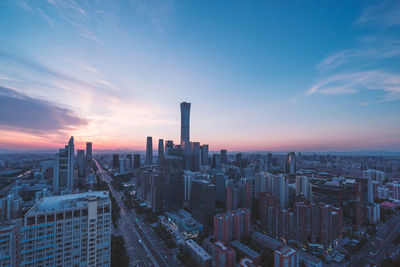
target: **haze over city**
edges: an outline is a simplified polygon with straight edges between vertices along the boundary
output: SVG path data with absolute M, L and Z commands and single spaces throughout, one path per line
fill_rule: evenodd
M 178 104 L 183 101 L 191 102 L 191 139 L 210 144 L 210 149 L 218 150 L 223 148 L 233 151 L 400 151 L 400 97 L 399 48 L 400 6 L 398 1 L 368 2 L 335 1 L 322 3 L 274 2 L 259 1 L 250 5 L 239 1 L 206 2 L 180 1 L 49 1 L 20 1 L 0 2 L 0 148 L 8 150 L 31 150 L 54 149 L 62 146 L 72 134 L 75 138 L 77 147 L 84 147 L 84 142 L 93 141 L 98 149 L 119 149 L 144 150 L 146 135 L 179 141 L 179 115 Z

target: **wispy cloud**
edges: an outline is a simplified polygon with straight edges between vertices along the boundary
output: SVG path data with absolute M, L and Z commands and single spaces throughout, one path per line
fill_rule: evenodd
M 362 14 L 356 22 L 357 26 L 380 27 L 386 28 L 389 27 L 400 26 L 400 1 L 391 1 L 375 6 L 369 7 L 364 10 Z
M 384 33 L 378 36 L 370 36 L 361 38 L 358 47 L 346 49 L 333 53 L 322 60 L 316 66 L 323 76 L 315 82 L 305 93 L 305 95 L 322 94 L 326 95 L 349 94 L 361 93 L 366 90 L 382 91 L 382 97 L 372 102 L 364 102 L 360 104 L 366 106 L 374 102 L 383 102 L 400 100 L 400 73 L 395 69 L 389 73 L 386 69 L 391 65 L 386 65 L 385 71 L 382 67 L 384 60 L 397 60 L 400 56 L 400 40 L 393 36 L 397 35 L 389 35 Z M 366 8 L 356 22 L 357 26 L 374 27 L 390 27 L 400 25 L 400 4 L 397 2 L 390 6 L 386 4 Z
M 368 71 L 364 72 L 339 74 L 326 77 L 320 80 L 307 91 L 307 95 L 311 95 L 317 93 L 329 95 L 340 94 L 350 94 L 359 92 L 363 90 L 379 90 L 384 92 L 384 95 L 382 99 L 376 100 L 379 102 L 400 100 L 400 74 L 395 74 L 387 73 L 379 71 Z

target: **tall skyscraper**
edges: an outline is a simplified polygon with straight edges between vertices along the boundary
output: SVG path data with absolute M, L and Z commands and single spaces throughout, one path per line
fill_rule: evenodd
M 220 151 L 221 158 L 221 162 L 222 164 L 226 164 L 227 162 L 227 150 L 224 149 Z
M 208 165 L 209 151 L 209 145 L 207 144 L 203 145 L 202 145 L 200 149 L 201 151 L 201 163 L 203 166 L 207 166 Z
M 191 142 L 192 148 L 191 150 L 192 154 L 192 159 L 191 170 L 195 172 L 200 170 L 200 143 L 198 142 Z
M 92 158 L 92 142 L 87 142 L 86 145 L 86 157 L 88 158 Z
M 164 166 L 163 165 L 164 157 L 165 156 L 164 153 L 164 141 L 163 139 L 159 139 L 158 150 L 158 162 L 160 167 Z
M 148 165 L 152 165 L 153 163 L 153 150 L 152 137 L 150 136 L 147 137 L 146 150 L 146 159 L 145 164 Z
M 288 174 L 296 174 L 297 170 L 297 166 L 296 157 L 294 152 L 291 152 L 287 154 L 285 162 L 285 172 Z
M 69 139 L 68 145 L 66 145 L 64 149 L 60 149 L 56 156 L 54 172 L 53 179 L 53 190 L 54 194 L 59 194 L 63 190 L 68 190 L 69 192 L 73 192 L 74 178 L 74 139 L 71 135 L 70 141 Z
M 99 191 L 95 192 L 90 192 L 60 196 L 54 196 L 46 197 L 39 201 L 24 215 L 23 241 L 22 261 L 24 265 L 33 267 L 42 266 L 110 266 L 111 246 L 111 202 L 107 191 Z
M 212 218 L 215 208 L 215 186 L 209 182 L 204 180 L 193 180 L 192 183 L 191 204 L 192 208 L 192 214 L 195 219 L 206 226 L 212 226 Z
M 77 150 L 77 157 L 78 173 L 78 177 L 85 177 L 85 151 L 83 150 Z
M 134 170 L 135 169 L 139 169 L 141 165 L 140 154 L 134 154 L 133 163 Z
M 119 154 L 113 154 L 112 157 L 112 163 L 113 169 L 118 169 L 120 167 L 119 160 Z
M 190 142 L 190 110 L 191 104 L 186 102 L 182 102 L 180 105 L 181 115 L 181 145 L 183 145 L 183 142 Z

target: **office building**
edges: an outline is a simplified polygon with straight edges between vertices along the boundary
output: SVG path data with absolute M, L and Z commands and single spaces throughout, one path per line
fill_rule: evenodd
M 207 252 L 199 245 L 194 241 L 190 239 L 189 239 L 185 241 L 185 248 L 191 256 L 195 261 L 199 267 L 211 267 L 211 262 L 212 258 L 210 254 Z
M 159 139 L 158 148 L 158 164 L 160 167 L 161 168 L 163 167 L 164 157 L 165 157 L 164 150 L 164 141 L 163 139 Z
M 225 243 L 229 244 L 228 243 L 233 240 L 240 240 L 244 236 L 249 236 L 251 228 L 251 213 L 249 209 L 240 209 L 236 210 L 232 210 L 225 213 L 219 213 L 214 216 L 214 240 L 221 240 Z
M 155 213 L 161 212 L 163 209 L 163 201 L 162 196 L 163 196 L 162 192 L 163 186 L 162 176 L 159 174 L 153 174 L 151 177 L 151 197 L 152 211 Z
M 213 216 L 215 208 L 215 186 L 209 182 L 204 180 L 192 180 L 191 204 L 191 211 L 193 218 L 194 218 L 204 225 L 210 227 L 212 226 Z
M 181 117 L 181 144 L 183 147 L 183 143 L 189 143 L 190 141 L 190 112 L 191 104 L 186 102 L 182 102 L 180 105 Z
M 287 154 L 285 162 L 285 173 L 288 174 L 292 175 L 296 174 L 297 170 L 297 166 L 296 157 L 294 152 L 291 152 Z
M 217 169 L 221 169 L 221 155 L 219 154 L 213 154 L 212 163 L 212 168 Z
M 24 215 L 23 236 L 22 266 L 94 266 L 110 266 L 111 240 L 111 202 L 107 191 L 98 191 L 85 193 L 46 197 L 39 201 Z
M 200 143 L 198 142 L 191 142 L 192 147 L 191 149 L 192 159 L 191 170 L 195 172 L 200 170 Z
M 146 157 L 145 164 L 148 165 L 152 165 L 153 163 L 153 150 L 152 137 L 148 136 L 147 138 L 146 147 Z
M 234 267 L 236 262 L 236 254 L 234 249 L 225 245 L 222 241 L 215 241 L 211 246 L 212 266 L 215 267 Z
M 190 201 L 191 199 L 192 185 L 192 181 L 196 179 L 196 173 L 189 171 L 185 170 L 183 175 L 184 185 L 184 201 Z
M 207 144 L 203 145 L 202 145 L 200 149 L 201 151 L 201 165 L 206 166 L 210 165 L 209 164 L 209 145 Z
M 22 219 L 14 219 L 16 220 L 11 220 L 4 223 L 0 224 L 0 266 L 4 266 L 17 267 L 21 266 L 21 237 Z
M 70 141 L 69 139 L 68 145 L 66 145 L 64 149 L 60 149 L 56 155 L 54 171 L 53 176 L 53 190 L 54 194 L 59 194 L 66 191 L 73 192 L 74 180 L 74 139 L 71 135 Z
M 286 246 L 280 249 L 274 251 L 274 267 L 297 267 L 297 252 L 296 250 Z
M 220 151 L 220 156 L 222 165 L 223 164 L 227 164 L 228 160 L 227 159 L 227 150 L 224 149 Z
M 226 186 L 226 181 L 227 183 L 228 177 L 222 172 L 217 172 L 215 175 L 216 194 L 216 201 L 220 202 L 221 203 L 225 203 L 226 194 L 225 190 Z
M 88 158 L 92 158 L 92 142 L 87 142 L 86 145 L 86 157 Z
M 77 157 L 78 173 L 78 177 L 83 178 L 81 177 L 85 177 L 85 151 L 83 150 L 77 150 Z
M 135 170 L 140 168 L 141 167 L 141 163 L 140 154 L 134 154 L 133 163 L 134 165 L 133 166 Z
M 119 154 L 113 154 L 112 157 L 112 165 L 113 169 L 118 169 L 120 167 L 119 158 Z

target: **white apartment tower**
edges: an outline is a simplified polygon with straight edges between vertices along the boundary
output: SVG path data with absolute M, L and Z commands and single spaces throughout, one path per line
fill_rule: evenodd
M 58 267 L 65 266 L 75 266 L 79 267 L 88 266 L 110 266 L 111 246 L 111 202 L 107 191 L 100 191 L 66 195 L 45 197 L 36 203 L 24 216 L 24 223 L 22 233 L 22 261 L 21 266 L 54 266 Z

